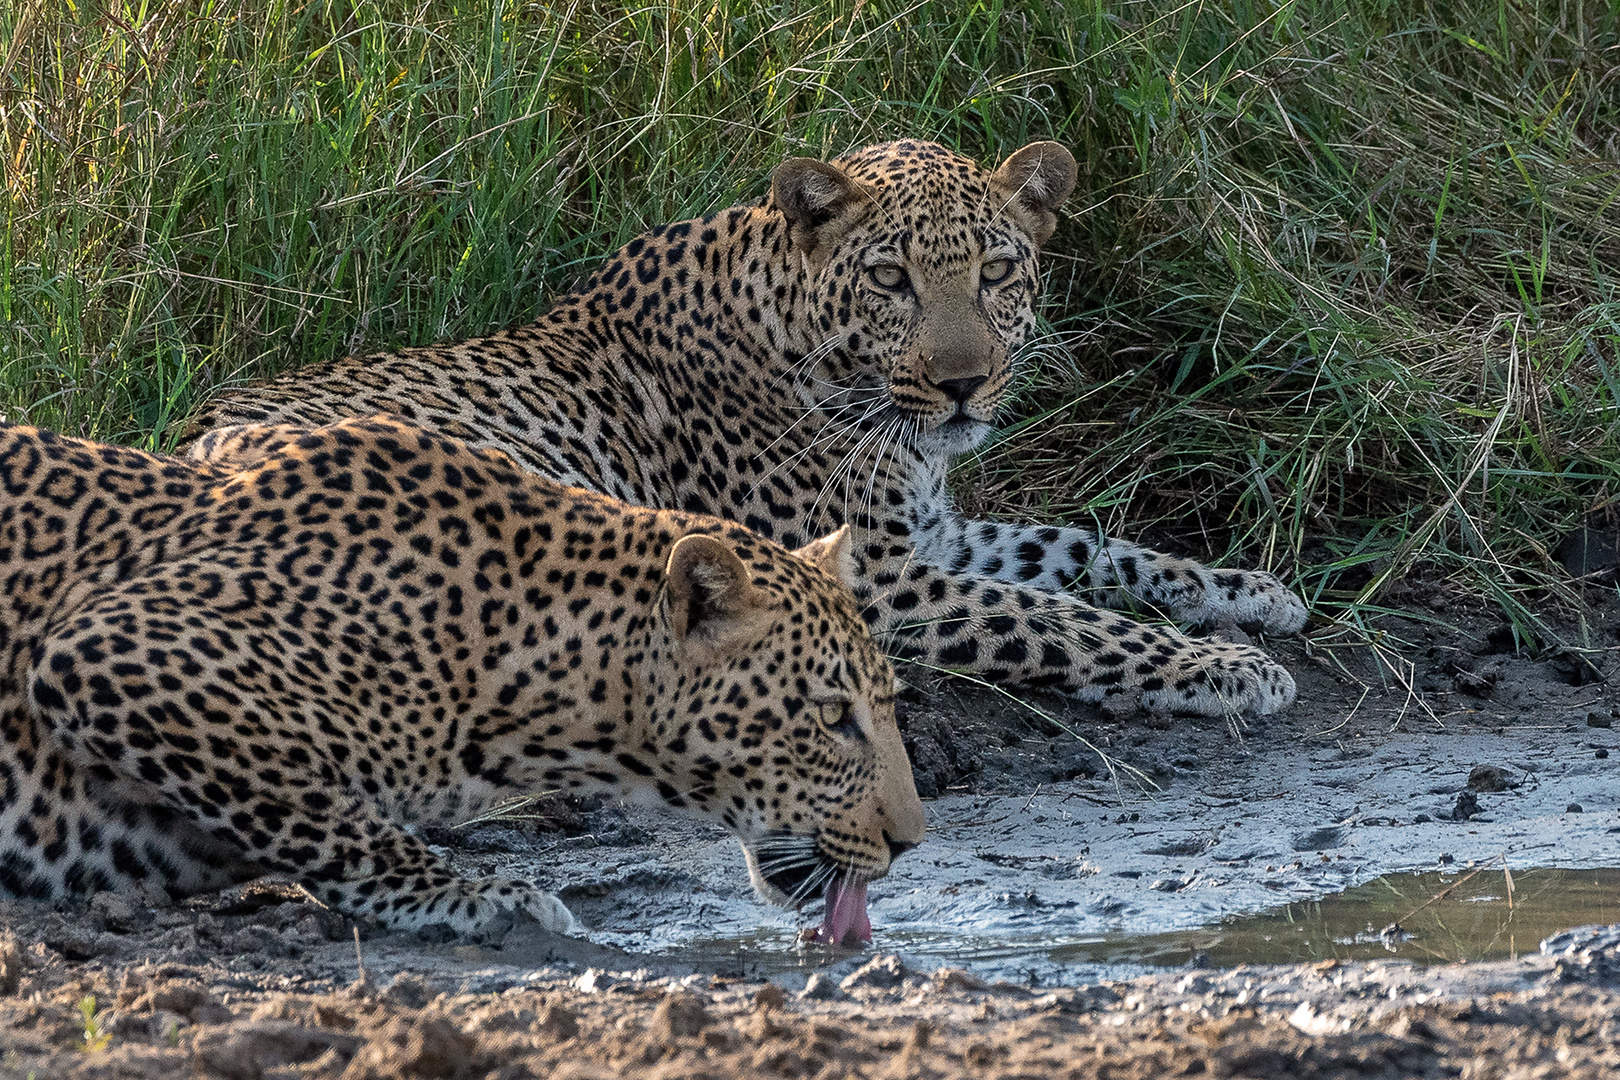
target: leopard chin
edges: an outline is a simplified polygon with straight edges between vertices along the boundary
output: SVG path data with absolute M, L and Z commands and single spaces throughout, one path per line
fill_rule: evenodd
M 932 452 L 949 455 L 957 455 L 969 452 L 981 445 L 989 436 L 993 428 L 990 422 L 959 413 L 920 431 L 917 440 L 919 448 Z

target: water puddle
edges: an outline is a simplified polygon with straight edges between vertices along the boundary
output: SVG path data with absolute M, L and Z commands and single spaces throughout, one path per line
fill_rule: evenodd
M 1254 914 L 1229 917 L 1218 925 L 1159 934 L 1066 936 L 1049 932 L 1028 936 L 905 930 L 879 931 L 876 949 L 896 953 L 920 971 L 944 966 L 963 967 L 982 977 L 1038 985 L 1059 985 L 1133 976 L 1154 969 L 1190 965 L 1223 969 L 1243 964 L 1313 963 L 1328 960 L 1402 959 L 1422 963 L 1507 959 L 1535 951 L 1541 938 L 1574 925 L 1620 923 L 1620 869 L 1538 869 L 1506 873 L 1500 867 L 1389 874 L 1319 900 L 1291 903 Z M 793 930 L 761 927 L 738 936 L 691 941 L 658 954 L 703 970 L 734 969 L 756 975 L 818 969 L 852 954 L 821 948 L 800 949 Z
M 1390 874 L 1317 901 L 1290 904 L 1251 915 L 1231 918 L 1218 927 L 1167 934 L 1117 938 L 1058 947 L 1047 953 L 1053 962 L 1126 963 L 1157 967 L 1185 965 L 1196 955 L 1200 964 L 1223 969 L 1244 964 L 1308 963 L 1331 959 L 1350 961 L 1397 958 L 1423 963 L 1510 959 L 1535 950 L 1541 938 L 1574 925 L 1620 922 L 1620 869 L 1579 870 L 1543 869 L 1508 873 L 1498 866 L 1491 869 Z

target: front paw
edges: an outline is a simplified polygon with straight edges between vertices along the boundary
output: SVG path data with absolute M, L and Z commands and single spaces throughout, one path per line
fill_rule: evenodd
M 400 910 L 380 918 L 392 930 L 414 931 L 429 940 L 442 941 L 455 939 L 492 944 L 498 943 L 515 927 L 529 923 L 549 932 L 570 936 L 583 936 L 585 930 L 556 895 L 535 888 L 527 882 L 504 878 L 489 878 L 476 881 L 462 880 L 444 888 L 412 910 Z
M 1297 692 L 1292 674 L 1262 651 L 1253 647 L 1201 640 L 1192 644 L 1188 652 L 1179 658 L 1176 673 L 1164 679 L 1162 685 L 1142 693 L 1141 705 L 1150 711 L 1203 716 L 1265 716 L 1291 705 Z
M 1215 609 L 1203 622 L 1229 620 L 1243 628 L 1269 634 L 1290 635 L 1298 633 L 1305 626 L 1308 613 L 1303 600 L 1273 575 L 1264 571 L 1242 572 L 1214 571 L 1208 607 Z

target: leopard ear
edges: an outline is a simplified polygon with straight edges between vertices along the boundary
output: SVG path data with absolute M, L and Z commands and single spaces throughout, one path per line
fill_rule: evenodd
M 851 589 L 855 589 L 857 582 L 853 557 L 853 549 L 850 527 L 846 524 L 827 536 L 811 542 L 793 552 L 794 555 Z
M 1008 198 L 1006 205 L 1023 221 L 1037 244 L 1044 244 L 1055 230 L 1057 221 L 1055 211 L 1073 191 L 1077 177 L 1077 166 L 1071 153 L 1059 143 L 1044 141 L 1030 144 L 1010 156 L 992 176 L 992 184 Z
M 808 253 L 814 251 L 829 226 L 835 228 L 868 205 L 874 193 L 835 166 L 812 158 L 788 158 L 773 173 L 770 205 L 787 218 L 794 243 Z
M 751 623 L 749 616 L 765 607 L 763 597 L 753 585 L 747 568 L 737 554 L 722 539 L 706 534 L 690 534 L 678 540 L 671 551 L 665 570 L 665 586 L 671 630 L 677 640 L 723 648 L 749 633 Z

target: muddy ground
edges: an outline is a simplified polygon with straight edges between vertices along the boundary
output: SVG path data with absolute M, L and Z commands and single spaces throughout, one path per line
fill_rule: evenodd
M 816 917 L 761 908 L 750 897 L 734 846 L 714 829 L 611 806 L 543 805 L 541 818 L 433 834 L 469 872 L 518 869 L 557 889 L 595 932 L 583 943 L 520 930 L 498 949 L 429 944 L 356 926 L 274 884 L 189 900 L 107 897 L 70 912 L 0 903 L 0 1077 L 372 1077 L 879 1076 L 1598 1077 L 1620 1073 L 1620 940 L 1519 941 L 1516 960 L 1429 965 L 1446 943 L 1394 934 L 1371 961 L 1328 940 L 1309 943 L 1311 963 L 1225 967 L 1194 949 L 1174 968 L 1076 960 L 1078 944 L 1208 925 L 1286 901 L 1305 902 L 1402 869 L 1620 867 L 1620 698 L 1609 680 L 1620 627 L 1612 586 L 1563 613 L 1566 638 L 1590 650 L 1514 654 L 1512 633 L 1482 604 L 1419 585 L 1401 597 L 1411 616 L 1385 620 L 1375 641 L 1319 627 L 1307 640 L 1267 644 L 1297 673 L 1301 701 L 1285 714 L 1244 727 L 1103 712 L 1042 698 L 1029 707 L 963 682 L 913 674 L 902 714 L 934 836 L 873 888 L 874 946 L 860 955 L 795 949 L 795 931 Z

